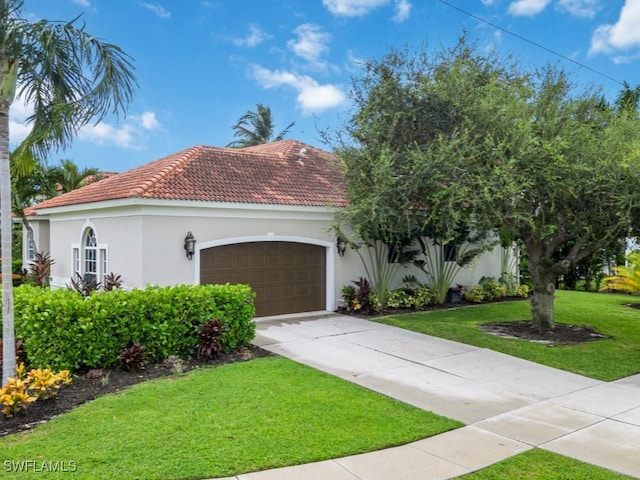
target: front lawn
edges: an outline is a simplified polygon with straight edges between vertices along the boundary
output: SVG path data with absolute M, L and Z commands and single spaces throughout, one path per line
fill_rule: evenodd
M 473 473 L 458 477 L 457 480 L 494 480 L 498 479 L 521 480 L 618 480 L 634 478 L 596 466 L 540 449 L 533 449 Z
M 542 364 L 605 381 L 610 381 L 640 372 L 640 310 L 623 306 L 628 303 L 640 302 L 640 298 L 623 295 L 598 294 L 572 291 L 557 291 L 555 303 L 556 321 L 568 324 L 585 325 L 611 338 L 573 345 L 548 345 L 490 335 L 480 330 L 477 326 L 486 322 L 531 320 L 530 305 L 528 300 L 488 304 L 379 318 L 374 320 L 387 324 L 501 352 Z
M 459 427 L 460 423 L 423 411 L 283 358 L 268 357 L 214 368 L 203 368 L 184 375 L 146 382 L 119 393 L 102 397 L 31 431 L 0 438 L 0 469 L 12 468 L 11 478 L 48 478 L 48 473 L 42 473 L 42 462 L 67 469 L 77 468 L 74 478 L 107 479 L 198 479 L 231 476 L 246 472 L 324 460 L 399 445 Z M 34 461 L 36 466 L 29 464 L 29 473 L 17 471 L 21 461 Z

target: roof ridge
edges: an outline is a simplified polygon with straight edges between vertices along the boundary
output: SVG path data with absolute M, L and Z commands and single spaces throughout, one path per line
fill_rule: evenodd
M 135 197 L 143 196 L 146 193 L 159 184 L 165 179 L 170 177 L 173 173 L 183 166 L 200 150 L 208 147 L 203 147 L 202 144 L 183 150 L 177 154 L 170 155 L 159 160 L 157 162 L 175 157 L 174 160 L 167 165 L 141 184 L 133 188 L 129 191 L 128 196 Z

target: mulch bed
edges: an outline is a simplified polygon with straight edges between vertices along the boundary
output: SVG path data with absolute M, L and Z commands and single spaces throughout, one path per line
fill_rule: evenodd
M 560 344 L 574 344 L 599 340 L 609 338 L 584 325 L 571 325 L 556 323 L 554 331 L 540 331 L 532 325 L 532 321 L 509 321 L 507 322 L 495 322 L 483 324 L 478 327 L 489 334 L 510 338 L 514 338 L 543 343 L 551 345 Z
M 8 419 L 0 413 L 0 436 L 30 429 L 39 424 L 47 421 L 84 403 L 106 394 L 120 391 L 138 383 L 175 374 L 171 367 L 160 364 L 147 365 L 145 369 L 136 371 L 126 371 L 114 369 L 93 370 L 78 376 L 74 376 L 71 384 L 62 387 L 57 395 L 51 399 L 33 403 L 25 410 Z M 259 357 L 271 356 L 271 353 L 258 347 L 251 345 L 228 354 L 223 354 L 209 361 L 200 361 L 194 360 L 184 363 L 184 372 L 205 366 L 212 366 L 249 360 Z

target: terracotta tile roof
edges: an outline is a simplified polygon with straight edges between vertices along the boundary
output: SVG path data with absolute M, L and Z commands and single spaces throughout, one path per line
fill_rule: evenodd
M 307 206 L 345 206 L 347 199 L 346 187 L 337 156 L 294 140 L 284 140 L 268 144 L 240 149 L 196 146 L 122 173 L 108 177 L 74 191 L 52 198 L 34 206 L 33 210 L 128 198 L 165 199 L 217 202 Z

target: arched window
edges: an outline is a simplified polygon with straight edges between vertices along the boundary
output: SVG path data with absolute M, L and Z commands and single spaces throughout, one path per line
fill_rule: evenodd
M 81 244 L 73 244 L 73 253 L 72 266 L 73 272 L 81 276 L 85 282 L 94 282 L 98 284 L 104 282 L 104 276 L 108 273 L 107 252 L 107 244 L 98 244 L 96 232 L 93 227 L 87 227 L 84 231 Z
M 98 246 L 94 230 L 90 227 L 86 233 L 84 244 L 83 254 L 84 262 L 83 275 L 86 282 L 92 281 L 96 283 L 98 282 L 99 265 L 98 262 Z

